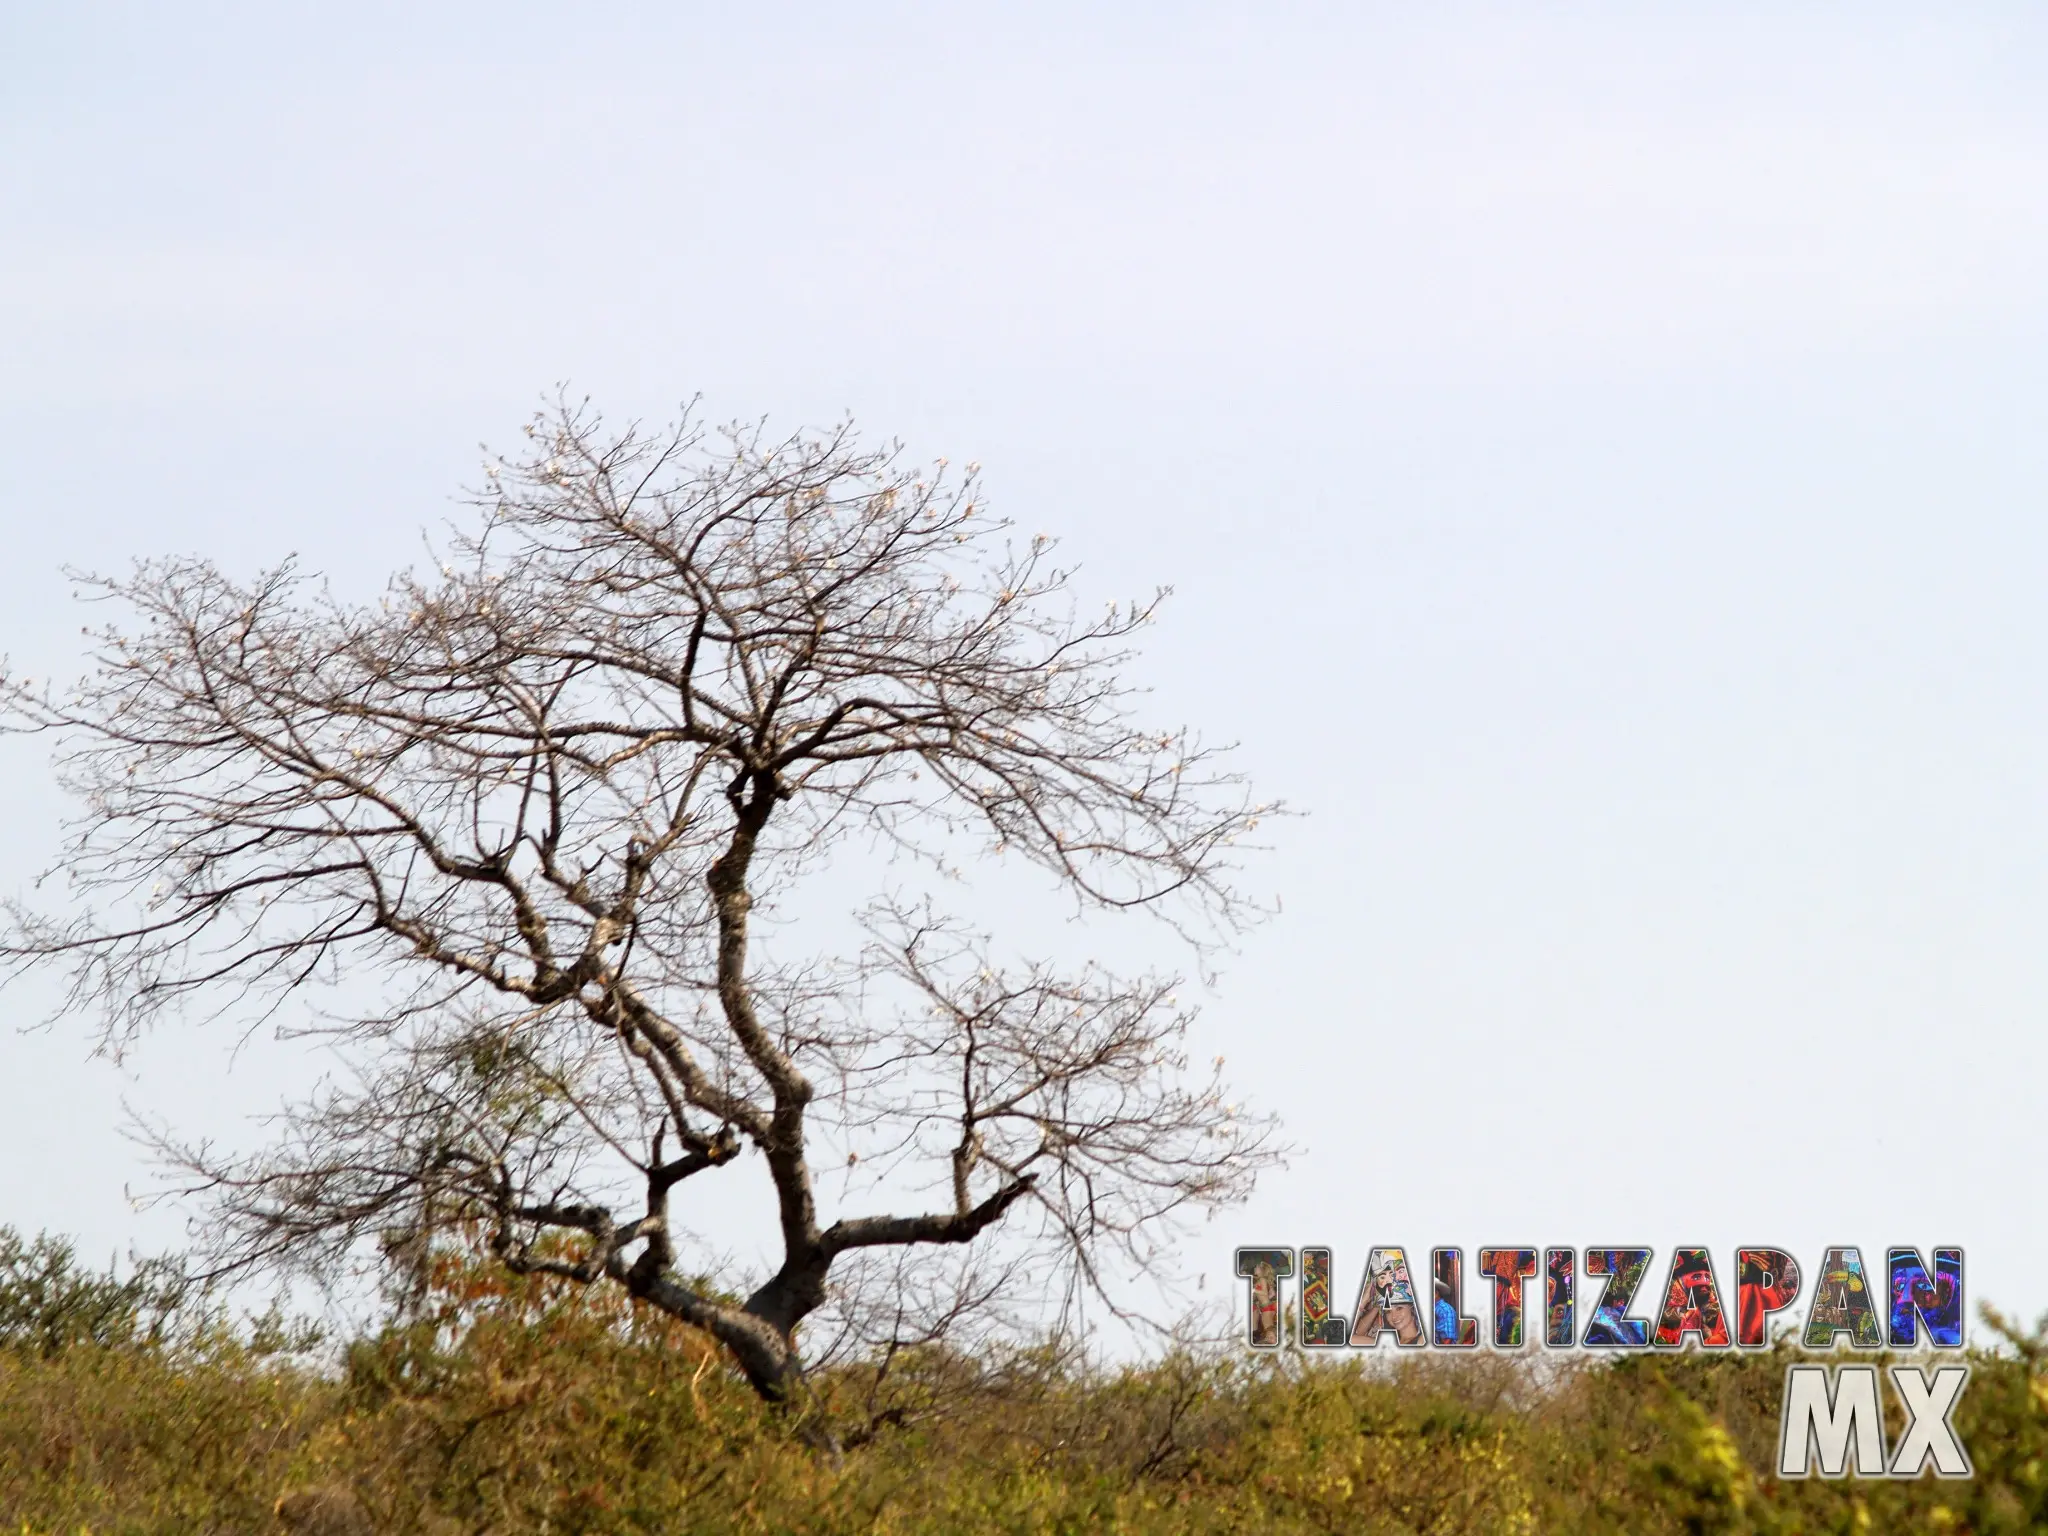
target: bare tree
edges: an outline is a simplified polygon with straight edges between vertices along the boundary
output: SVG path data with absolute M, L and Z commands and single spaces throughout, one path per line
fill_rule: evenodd
M 89 586 L 133 615 L 98 633 L 92 671 L 72 692 L 0 682 L 11 727 L 60 734 L 60 774 L 83 803 L 61 864 L 81 899 L 56 916 L 14 905 L 3 953 L 18 966 L 56 961 L 114 1049 L 188 999 L 242 1016 L 324 981 L 347 1010 L 371 977 L 387 987 L 374 1004 L 326 1015 L 356 1077 L 315 1087 L 255 1157 L 163 1143 L 210 1203 L 219 1264 L 330 1262 L 367 1240 L 477 1229 L 511 1270 L 611 1283 L 718 1338 L 759 1393 L 781 1401 L 801 1377 L 798 1326 L 823 1305 L 835 1262 L 973 1243 L 995 1228 L 1093 1282 L 1106 1252 L 1143 1263 L 1162 1218 L 1240 1197 L 1271 1152 L 1266 1121 L 1236 1114 L 1213 1077 L 1193 1083 L 1177 1044 L 1188 1022 L 1169 979 L 1002 963 L 969 931 L 913 898 L 882 893 L 851 953 L 779 959 L 749 928 L 757 902 L 794 889 L 834 852 L 874 851 L 955 869 L 971 849 L 1032 860 L 1083 909 L 1153 908 L 1201 953 L 1256 914 L 1230 883 L 1229 848 L 1259 817 L 1241 782 L 1188 732 L 1138 729 L 1119 673 L 1152 603 L 1077 619 L 1044 537 L 1020 546 L 975 503 L 975 476 L 909 468 L 840 430 L 770 442 L 758 429 L 617 431 L 566 403 L 532 421 L 530 451 L 494 462 L 438 573 L 399 575 L 375 605 L 348 604 L 286 566 L 239 585 L 206 560 L 158 560 Z M 741 1302 L 686 1278 L 671 1210 L 677 1187 L 746 1155 L 764 1159 L 780 1234 L 780 1265 Z M 819 1159 L 863 1146 L 933 1208 L 908 1214 L 820 1214 Z

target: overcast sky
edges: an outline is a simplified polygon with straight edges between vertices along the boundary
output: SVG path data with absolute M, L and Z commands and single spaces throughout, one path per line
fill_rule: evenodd
M 2048 987 L 2048 433 L 2048 13 L 2032 6 L 1057 6 L 103 6 L 0 7 L 0 649 L 37 676 L 76 668 L 81 622 L 60 569 L 194 551 L 244 572 L 289 553 L 368 591 L 558 380 L 620 415 L 662 415 L 701 391 L 711 414 L 821 424 L 845 411 L 918 454 L 981 460 L 997 511 L 1061 537 L 1091 596 L 1176 588 L 1143 667 L 1154 716 L 1235 740 L 1259 788 L 1300 808 L 1250 880 L 1285 908 L 1226 968 L 1202 1027 L 1249 1099 L 1282 1115 L 1302 1154 L 1187 1251 L 1221 1283 L 1233 1242 L 1331 1243 L 1347 1296 L 1369 1243 L 1641 1243 L 1732 1246 L 1969 1245 L 1972 1299 L 2048 1307 L 2048 1240 L 2037 1190 Z M 216 1035 L 164 1034 L 116 1070 L 74 1022 L 0 1042 L 0 1222 L 78 1233 L 93 1251 L 176 1240 L 176 1217 L 129 1210 L 147 1169 L 114 1132 L 122 1100 L 231 1137 L 294 1083 L 292 1058 Z M 59 846 L 45 747 L 0 743 L 8 818 L 0 888 L 20 890 Z M 7 1019 L 33 1023 L 54 994 L 32 982 L 0 997 Z

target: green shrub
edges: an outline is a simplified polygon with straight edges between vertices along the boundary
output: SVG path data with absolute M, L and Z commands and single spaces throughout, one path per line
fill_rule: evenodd
M 286 1530 L 312 1532 L 1037 1532 L 1687 1533 L 2010 1532 L 2048 1529 L 2048 1338 L 1991 1319 L 2002 1347 L 1974 1353 L 1975 1376 L 1956 1417 L 1978 1471 L 1972 1482 L 1774 1481 L 1778 1397 L 1791 1351 L 1623 1357 L 1610 1362 L 1533 1355 L 1319 1360 L 1188 1349 L 1119 1370 L 1087 1370 L 1053 1349 L 960 1353 L 928 1348 L 818 1374 L 811 1400 L 789 1414 L 765 1408 L 711 1347 L 671 1321 L 549 1281 L 512 1281 L 450 1259 L 417 1315 L 353 1342 L 326 1374 L 221 1327 L 18 1327 L 0 1358 L 0 1528 L 44 1534 Z M 71 1276 L 49 1295 L 103 1296 L 102 1282 L 28 1244 L 43 1272 Z M 119 1317 L 119 1308 L 58 1307 L 18 1315 Z M 844 1453 L 820 1449 L 831 1425 Z
M 141 1259 L 126 1280 L 79 1268 L 72 1244 L 44 1233 L 29 1241 L 11 1228 L 0 1227 L 0 1348 L 32 1351 L 48 1357 L 81 1343 L 107 1347 L 161 1342 L 168 1325 L 187 1301 L 192 1289 L 179 1262 L 162 1258 Z

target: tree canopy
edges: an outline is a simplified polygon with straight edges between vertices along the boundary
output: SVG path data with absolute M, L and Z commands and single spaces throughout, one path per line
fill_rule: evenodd
M 751 916 L 847 849 L 877 849 L 937 869 L 1004 852 L 1037 865 L 1082 910 L 1149 909 L 1200 953 L 1259 915 L 1233 883 L 1232 849 L 1267 810 L 1193 732 L 1141 725 L 1124 671 L 1150 602 L 1078 617 L 1048 538 L 1019 539 L 980 505 L 976 477 L 862 445 L 850 428 L 771 439 L 761 429 L 618 428 L 566 401 L 532 421 L 522 453 L 494 460 L 439 569 L 399 574 L 376 603 L 347 602 L 289 565 L 238 581 L 208 559 L 155 559 L 89 585 L 127 615 L 98 633 L 91 669 L 74 690 L 0 684 L 11 727 L 57 734 L 61 777 L 82 804 L 62 860 L 79 900 L 61 912 L 13 905 L 6 957 L 68 968 L 71 1006 L 95 1012 L 114 1045 L 188 1003 L 243 1017 L 326 983 L 354 1076 L 309 1090 L 258 1154 L 225 1158 L 166 1133 L 162 1150 L 206 1196 L 219 1264 L 325 1263 L 369 1240 L 401 1253 L 468 1231 L 510 1268 L 614 1285 L 716 1336 L 763 1395 L 785 1397 L 802 1370 L 797 1327 L 865 1274 L 877 1339 L 903 1329 L 922 1256 L 1002 1234 L 1007 1252 L 1096 1281 L 1106 1252 L 1142 1263 L 1162 1220 L 1240 1197 L 1272 1152 L 1269 1127 L 1186 1067 L 1175 978 L 1010 958 L 928 894 L 876 888 L 849 953 L 760 943 Z M 772 1187 L 780 1263 L 743 1297 L 691 1277 L 679 1253 L 678 1190 L 746 1156 L 762 1158 Z M 821 1211 L 820 1157 L 857 1136 L 918 1197 L 907 1210 Z M 964 1272 L 926 1327 L 991 1294 L 989 1271 Z M 971 902 L 973 879 L 940 883 Z

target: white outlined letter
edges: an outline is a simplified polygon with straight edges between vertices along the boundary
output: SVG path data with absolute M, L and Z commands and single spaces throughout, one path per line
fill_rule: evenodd
M 1855 1471 L 1859 1477 L 1884 1476 L 1886 1471 L 1878 1371 L 1874 1365 L 1844 1366 L 1833 1372 L 1822 1365 L 1792 1365 L 1787 1370 L 1781 1429 L 1778 1471 L 1781 1478 L 1807 1477 L 1809 1446 L 1816 1448 L 1821 1477 L 1838 1479 L 1847 1470 L 1849 1440 L 1853 1434 L 1856 1448 Z
M 1931 1383 L 1919 1367 L 1897 1366 L 1890 1368 L 1893 1385 L 1908 1415 L 1908 1423 L 1891 1462 L 1889 1476 L 1904 1479 L 1917 1479 L 1930 1455 L 1938 1478 L 1967 1478 L 1973 1475 L 1972 1463 L 1948 1419 L 1968 1380 L 1968 1365 L 1938 1367 Z

